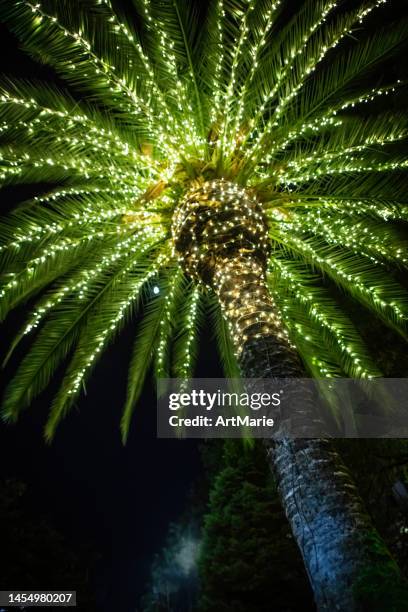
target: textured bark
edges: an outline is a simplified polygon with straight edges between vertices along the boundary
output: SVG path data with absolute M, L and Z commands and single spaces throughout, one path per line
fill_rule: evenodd
M 271 467 L 276 477 L 281 500 L 295 539 L 301 551 L 313 590 L 318 610 L 325 611 L 339 610 L 344 612 L 382 610 L 387 612 L 408 609 L 406 587 L 398 568 L 375 529 L 365 509 L 350 475 L 338 454 L 327 439 L 282 439 L 266 442 Z M 244 378 L 282 378 L 306 376 L 298 356 L 282 333 L 259 336 L 246 329 L 246 339 L 236 338 L 237 344 L 241 347 L 240 364 Z M 314 414 L 311 397 L 305 393 L 301 418 L 313 418 Z M 229 299 L 218 289 L 221 303 Z M 273 309 L 273 302 L 270 298 L 269 306 Z
M 302 408 L 295 417 L 301 420 L 305 439 L 284 438 L 266 442 L 270 464 L 276 477 L 282 503 L 303 558 L 314 592 L 318 611 L 349 611 L 386 612 L 408 610 L 407 590 L 398 568 L 373 526 L 347 470 L 328 440 L 307 439 L 307 425 L 315 418 L 312 396 L 306 391 L 302 397 Z M 265 279 L 267 252 L 262 248 L 267 232 L 259 204 L 242 190 L 223 181 L 212 181 L 187 196 L 175 221 L 173 230 L 176 248 L 184 260 L 186 271 L 211 287 L 217 294 L 225 317 L 228 322 L 237 352 L 242 373 L 245 378 L 302 378 L 306 376 L 296 350 L 292 347 Z

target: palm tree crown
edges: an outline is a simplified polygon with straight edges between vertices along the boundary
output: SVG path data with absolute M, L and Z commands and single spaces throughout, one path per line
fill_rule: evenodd
M 377 65 L 395 51 L 407 37 L 408 25 L 403 21 L 369 36 L 361 25 L 385 0 L 360 2 L 347 8 L 332 0 L 304 0 L 295 16 L 281 0 L 211 0 L 207 5 L 193 1 L 134 0 L 126 8 L 110 0 L 4 0 L 0 14 L 33 57 L 52 66 L 65 85 L 2 79 L 0 94 L 1 184 L 48 183 L 51 190 L 13 209 L 1 223 L 2 253 L 1 319 L 17 305 L 38 296 L 25 325 L 14 341 L 9 354 L 28 333 L 34 337 L 4 398 L 4 416 L 12 421 L 47 385 L 59 365 L 70 357 L 62 384 L 51 409 L 45 435 L 52 437 L 57 424 L 74 402 L 102 351 L 134 313 L 143 309 L 134 344 L 122 430 L 126 438 L 133 409 L 152 361 L 156 376 L 188 378 L 193 372 L 200 325 L 209 312 L 227 376 L 238 375 L 234 345 L 217 298 L 197 271 L 202 243 L 182 242 L 186 231 L 195 236 L 185 219 L 194 214 L 192 193 L 233 190 L 231 208 L 220 210 L 209 196 L 205 215 L 216 226 L 210 240 L 228 250 L 230 234 L 242 240 L 241 252 L 259 250 L 267 268 L 267 282 L 292 344 L 296 346 L 311 376 L 377 376 L 380 372 L 346 312 L 342 311 L 327 283 L 333 282 L 405 337 L 408 296 L 389 271 L 408 262 L 396 220 L 407 220 L 404 168 L 408 165 L 400 144 L 408 135 L 407 116 L 396 111 L 367 112 L 372 101 L 400 89 L 404 84 L 378 77 Z

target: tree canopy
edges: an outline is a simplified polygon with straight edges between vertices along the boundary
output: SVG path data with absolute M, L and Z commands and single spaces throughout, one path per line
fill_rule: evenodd
M 51 439 L 59 422 L 73 405 L 102 352 L 135 313 L 139 313 L 121 428 L 125 440 L 135 406 L 151 363 L 156 376 L 187 378 L 193 374 L 200 328 L 209 317 L 227 376 L 237 376 L 238 370 L 229 332 L 214 294 L 184 274 L 174 248 L 171 223 L 184 195 L 193 187 L 219 177 L 241 186 L 261 204 L 266 216 L 271 247 L 268 282 L 286 328 L 311 375 L 373 377 L 382 373 L 341 302 L 338 291 L 346 293 L 406 339 L 408 293 L 395 272 L 406 267 L 406 237 L 401 223 L 408 221 L 406 167 L 407 116 L 395 106 L 377 107 L 377 100 L 396 98 L 405 86 L 394 69 L 384 70 L 384 63 L 403 50 L 408 34 L 408 20 L 398 19 L 375 31 L 369 24 L 374 11 L 381 17 L 383 0 L 338 4 L 333 0 L 304 0 L 295 12 L 285 1 L 245 0 L 180 1 L 136 0 L 126 6 L 110 0 L 6 0 L 1 3 L 0 15 L 33 58 L 52 67 L 61 85 L 3 77 L 0 84 L 0 175 L 1 185 L 38 184 L 39 195 L 13 209 L 1 222 L 1 319 L 19 304 L 30 303 L 30 314 L 8 352 L 30 337 L 25 355 L 4 397 L 3 416 L 12 422 L 48 384 L 63 363 L 66 374 L 53 403 L 45 433 Z

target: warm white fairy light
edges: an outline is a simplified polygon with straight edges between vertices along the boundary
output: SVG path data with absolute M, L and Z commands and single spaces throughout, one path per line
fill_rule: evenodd
M 21 220 L 21 226 L 13 229 L 13 238 L 9 241 L 0 246 L 0 251 L 8 249 L 18 249 L 22 244 L 38 242 L 46 236 L 51 236 L 72 228 L 96 224 L 105 224 L 115 218 L 128 214 L 130 208 L 123 203 L 117 208 L 115 199 L 109 200 L 113 207 L 106 210 L 102 209 L 96 210 L 88 205 L 84 206 L 84 202 L 74 201 L 66 199 L 72 196 L 85 196 L 98 194 L 101 203 L 106 202 L 105 195 L 116 196 L 120 202 L 123 198 L 128 201 L 130 197 L 136 198 L 142 194 L 140 188 L 129 188 L 125 187 L 115 189 L 94 187 L 93 189 L 85 188 L 74 188 L 59 190 L 42 197 L 35 196 L 32 201 L 33 205 L 49 204 L 65 199 L 65 203 L 69 202 L 71 208 L 76 205 L 78 212 L 70 212 L 68 217 L 63 209 L 53 213 L 47 211 L 49 217 L 55 218 L 54 222 L 44 223 L 34 222 L 31 217 L 23 212 L 13 215 Z M 144 211 L 138 215 L 136 222 L 146 221 L 152 215 L 148 211 Z M 117 234 L 123 232 L 123 227 L 115 225 Z M 140 215 L 144 216 L 143 220 Z
M 271 262 L 271 271 L 273 280 L 273 273 L 277 272 L 282 279 L 289 285 L 291 291 L 299 302 L 306 306 L 312 319 L 327 332 L 329 333 L 339 347 L 342 353 L 346 353 L 346 358 L 352 361 L 354 371 L 358 376 L 370 378 L 374 375 L 378 375 L 378 371 L 373 369 L 368 369 L 361 365 L 362 360 L 366 361 L 366 356 L 360 354 L 356 347 L 348 341 L 347 336 L 348 333 L 347 326 L 342 323 L 341 319 L 337 319 L 335 323 L 331 322 L 329 318 L 324 311 L 324 307 L 317 300 L 312 290 L 308 290 L 307 286 L 303 286 L 294 273 L 290 270 L 290 266 L 278 258 L 274 258 Z
M 159 102 L 163 119 L 163 125 L 168 124 L 172 131 L 177 134 L 177 142 L 182 151 L 184 151 L 185 143 L 182 137 L 182 127 L 176 120 L 174 115 L 171 111 L 163 93 L 156 83 L 154 70 L 148 56 L 144 51 L 140 43 L 123 23 L 116 16 L 110 0 L 97 0 L 99 4 L 109 7 L 113 13 L 110 19 L 116 30 L 125 36 L 127 40 L 134 48 L 137 54 L 141 59 L 145 70 L 147 74 L 147 82 Z M 185 87 L 178 78 L 177 71 L 177 61 L 174 52 L 174 44 L 163 27 L 161 25 L 158 38 L 161 50 L 165 59 L 169 72 L 175 79 L 177 91 L 177 97 L 180 98 L 179 106 L 179 110 L 183 109 L 182 103 L 187 107 L 193 117 L 193 111 Z M 150 8 L 150 2 L 143 0 L 142 4 L 148 27 L 154 22 L 154 31 L 157 32 L 158 18 L 154 20 Z
M 146 161 L 146 158 L 141 157 L 139 152 L 129 148 L 128 144 L 122 142 L 117 137 L 113 143 L 111 139 L 107 138 L 107 133 L 98 133 L 94 134 L 91 126 L 89 131 L 82 132 L 80 136 L 70 136 L 68 131 L 72 124 L 70 120 L 64 126 L 64 131 L 61 132 L 61 125 L 56 126 L 53 130 L 51 126 L 47 125 L 47 130 L 49 134 L 43 136 L 46 139 L 52 138 L 53 142 L 57 142 L 65 144 L 72 149 L 74 149 L 73 154 L 78 147 L 85 147 L 88 153 L 94 152 L 97 155 L 103 154 L 106 158 L 111 158 L 116 161 L 121 160 L 123 166 L 129 165 L 134 170 L 134 164 L 137 163 L 138 167 L 138 173 L 144 170 L 149 172 L 150 176 L 158 175 L 159 171 L 153 164 Z M 26 130 L 28 138 L 35 133 L 36 126 L 43 123 L 43 117 L 38 117 L 29 121 L 20 121 L 13 124 L 3 123 L 1 127 L 1 131 L 6 132 L 13 129 L 17 126 Z M 39 140 L 38 135 L 36 135 L 37 143 Z
M 401 84 L 400 79 L 394 84 L 389 86 L 377 88 L 372 88 L 367 94 L 363 94 L 352 98 L 346 102 L 341 102 L 338 104 L 333 104 L 329 110 L 306 122 L 300 120 L 298 128 L 288 130 L 290 123 L 285 129 L 281 128 L 284 136 L 279 139 L 279 131 L 277 131 L 278 136 L 271 144 L 266 157 L 271 161 L 276 152 L 285 150 L 292 142 L 309 133 L 314 134 L 343 125 L 342 117 L 337 114 L 349 108 L 353 108 L 361 104 L 368 104 L 378 97 L 385 96 L 395 92 Z
M 282 67 L 278 70 L 275 79 L 275 84 L 271 90 L 265 94 L 263 102 L 260 105 L 256 113 L 251 119 L 249 124 L 252 131 L 249 135 L 250 137 L 255 135 L 256 129 L 261 118 L 267 108 L 269 103 L 274 99 L 279 90 L 281 84 L 291 72 L 295 58 L 303 54 L 310 38 L 314 33 L 325 21 L 330 12 L 337 6 L 337 2 L 330 0 L 320 14 L 316 20 L 309 28 L 302 38 L 298 38 L 298 46 L 293 48 L 288 56 L 284 58 Z M 256 151 L 260 146 L 263 136 L 269 129 L 274 120 L 272 118 L 266 125 L 264 130 L 260 131 L 254 141 L 252 148 L 249 149 L 250 154 L 254 155 Z
M 301 174 L 304 167 L 312 168 L 314 163 L 321 169 L 322 164 L 335 161 L 341 158 L 353 160 L 354 154 L 363 152 L 373 146 L 384 146 L 407 138 L 408 134 L 408 125 L 399 126 L 396 122 L 389 125 L 384 125 L 382 120 L 380 127 L 380 131 L 377 133 L 375 122 L 367 137 L 360 139 L 358 129 L 353 135 L 348 138 L 349 142 L 354 140 L 360 143 L 347 146 L 334 140 L 332 145 L 326 142 L 320 146 L 315 145 L 315 149 L 307 155 L 301 156 L 301 150 L 297 154 L 296 158 L 291 160 L 290 157 L 286 163 L 287 169 L 293 169 L 294 175 L 290 171 L 282 171 L 281 173 L 284 178 L 290 181 L 292 177 L 296 179 L 296 174 Z M 273 158 L 266 156 L 265 159 L 266 163 L 271 163 Z
M 52 58 L 60 76 L 83 88 L 80 103 L 54 89 L 26 84 L 0 85 L 0 179 L 5 184 L 32 178 L 68 182 L 11 213 L 3 227 L 1 252 L 7 263 L 0 291 L 2 315 L 38 287 L 46 287 L 18 339 L 70 304 L 86 309 L 104 286 L 112 288 L 112 309 L 103 298 L 100 306 L 107 309 L 104 322 L 73 360 L 61 398 L 75 397 L 91 367 L 139 297 L 144 283 L 148 283 L 147 299 L 156 303 L 161 315 L 154 338 L 157 373 L 166 374 L 170 343 L 174 341 L 178 358 L 171 371 L 184 379 L 192 375 L 201 295 L 210 288 L 215 291 L 238 356 L 245 345 L 256 338 L 269 337 L 291 350 L 294 340 L 309 359 L 313 373 L 326 377 L 343 371 L 366 378 L 377 373 L 353 334 L 348 335 L 347 317 L 331 321 L 330 310 L 286 261 L 292 256 L 315 268 L 316 275 L 326 275 L 401 331 L 407 324 L 407 307 L 394 282 L 382 282 L 387 263 L 408 264 L 402 244 L 382 222 L 391 219 L 408 219 L 407 207 L 397 199 L 365 196 L 363 186 L 347 191 L 347 175 L 399 171 L 408 166 L 405 154 L 386 157 L 386 145 L 407 138 L 405 125 L 391 114 L 389 124 L 361 123 L 361 130 L 347 130 L 348 110 L 394 92 L 401 83 L 371 88 L 357 94 L 349 93 L 308 100 L 307 83 L 332 48 L 336 47 L 355 25 L 386 0 L 374 0 L 344 16 L 334 0 L 319 0 L 277 31 L 275 18 L 282 0 L 266 3 L 246 0 L 237 8 L 221 0 L 214 0 L 213 31 L 195 43 L 187 30 L 181 1 L 168 8 L 181 36 L 174 40 L 166 18 L 150 0 L 140 0 L 137 9 L 142 22 L 134 30 L 122 23 L 111 0 L 90 0 L 91 20 L 80 25 L 55 3 L 22 0 L 16 3 L 14 20 L 21 19 L 27 31 L 22 38 L 38 37 L 45 50 L 62 45 L 65 52 Z M 320 356 L 313 330 L 324 332 L 328 358 Z M 92 28 L 98 25 L 111 46 L 101 52 Z M 290 297 L 279 296 L 279 278 L 290 286 Z M 330 182 L 343 181 L 344 196 L 334 188 L 330 197 Z M 196 51 L 212 46 L 208 64 Z M 259 84 L 267 66 L 271 82 Z M 296 320 L 296 312 L 303 312 L 306 322 Z M 180 285 L 185 291 L 185 300 L 180 299 Z
M 82 270 L 79 275 L 79 279 L 75 278 L 56 292 L 52 298 L 46 298 L 45 303 L 33 312 L 30 322 L 25 329 L 24 333 L 28 333 L 35 328 L 46 313 L 62 301 L 64 297 L 76 290 L 82 300 L 90 282 L 105 269 L 110 266 L 124 254 L 139 253 L 140 247 L 147 243 L 146 249 L 152 248 L 149 240 L 162 236 L 155 227 L 151 228 L 147 227 L 140 233 L 133 233 L 130 237 L 118 242 L 114 251 L 102 258 L 94 268 Z M 33 273 L 38 273 L 38 266 L 47 266 L 52 259 L 61 252 L 74 250 L 78 246 L 79 241 L 72 243 L 65 243 L 53 245 L 43 250 L 41 256 L 29 261 L 23 272 L 10 274 L 11 278 L 0 290 L 0 298 L 4 298 L 20 284 L 29 281 Z
M 174 316 L 174 301 L 175 295 L 178 291 L 182 280 L 182 272 L 179 268 L 174 274 L 170 282 L 166 292 L 163 315 L 160 320 L 159 337 L 157 348 L 156 368 L 157 378 L 164 378 L 168 376 L 168 373 L 166 369 L 166 357 L 172 323 L 172 316 Z
M 334 212 L 337 211 L 342 214 L 356 217 L 360 216 L 363 222 L 366 215 L 367 216 L 381 221 L 398 220 L 408 221 L 408 205 L 392 200 L 385 203 L 381 202 L 371 203 L 370 199 L 356 198 L 338 198 L 337 200 L 332 196 L 324 199 L 324 204 L 319 198 L 317 201 L 318 206 L 326 207 Z M 311 201 L 312 205 L 314 201 L 312 197 Z
M 327 253 L 323 256 L 308 243 L 289 232 L 286 233 L 282 225 L 280 229 L 282 236 L 282 241 L 299 253 L 307 256 L 308 260 L 312 262 L 329 275 L 341 286 L 348 287 L 352 282 L 353 291 L 359 295 L 362 301 L 370 307 L 374 304 L 379 311 L 390 312 L 396 320 L 402 323 L 408 321 L 408 313 L 404 307 L 399 305 L 397 300 L 390 301 L 383 298 L 383 287 L 369 284 L 364 280 L 363 272 L 348 271 L 346 262 L 337 262 L 334 253 L 331 257 Z
M 65 37 L 70 41 L 73 47 L 77 47 L 83 53 L 89 56 L 89 63 L 95 74 L 105 77 L 106 83 L 110 86 L 112 81 L 116 90 L 122 92 L 131 104 L 129 107 L 130 112 L 134 114 L 138 114 L 145 111 L 144 103 L 138 97 L 134 91 L 127 87 L 126 83 L 115 74 L 115 68 L 100 58 L 93 52 L 91 43 L 79 32 L 71 31 L 63 26 L 55 15 L 50 15 L 43 10 L 41 3 L 33 4 L 27 0 L 21 0 L 25 5 L 30 8 L 35 17 L 33 19 L 47 20 L 54 25 L 56 29 L 60 30 Z M 76 64 L 72 64 L 73 70 Z
M 388 0 L 377 0 L 371 6 L 359 9 L 355 14 L 353 13 L 345 20 L 345 24 L 340 32 L 328 29 L 328 38 L 326 44 L 320 46 L 320 50 L 318 56 L 310 59 L 298 78 L 298 84 L 290 88 L 290 92 L 285 96 L 280 97 L 277 105 L 271 117 L 266 124 L 265 128 L 259 132 L 255 139 L 252 147 L 250 147 L 247 157 L 253 159 L 262 148 L 266 138 L 271 130 L 272 130 L 279 124 L 279 120 L 289 102 L 295 98 L 303 86 L 305 78 L 315 71 L 318 65 L 326 56 L 329 51 L 337 46 L 345 36 L 351 32 L 352 25 L 356 22 L 361 23 L 366 16 L 375 8 L 385 3 Z M 292 62 L 297 56 L 301 56 L 306 48 L 310 37 L 325 21 L 330 12 L 337 6 L 337 2 L 328 3 L 328 5 L 319 18 L 310 29 L 309 35 L 304 39 L 303 45 L 293 52 L 290 57 L 286 59 L 285 63 L 286 67 L 279 76 L 276 84 L 266 98 L 253 121 L 255 127 L 259 119 L 266 108 L 267 103 L 269 103 L 278 92 L 281 84 L 287 76 L 291 74 L 293 66 Z
M 259 56 L 266 43 L 266 38 L 274 23 L 275 14 L 282 1 L 279 0 L 272 3 L 265 13 L 264 18 L 265 24 L 256 43 L 251 45 L 249 52 L 251 59 L 251 66 L 238 95 L 238 102 L 235 111 L 235 116 L 232 129 L 229 133 L 229 140 L 230 144 L 229 151 L 231 154 L 236 141 L 236 134 L 239 129 L 242 122 L 245 106 L 245 101 L 246 95 L 252 83 L 252 81 L 257 71 L 258 66 Z
M 104 331 L 95 339 L 95 344 L 87 354 L 84 360 L 84 364 L 77 370 L 73 379 L 67 389 L 67 395 L 73 395 L 77 393 L 87 372 L 93 364 L 99 354 L 102 350 L 109 338 L 117 329 L 119 325 L 123 320 L 128 310 L 134 305 L 135 301 L 139 295 L 142 288 L 149 280 L 157 274 L 164 261 L 164 257 L 160 257 L 147 273 L 141 278 L 137 279 L 129 291 L 126 299 L 122 300 L 115 314 L 110 320 L 106 326 Z M 131 268 L 130 265 L 126 272 Z
M 163 126 L 166 125 L 166 117 L 159 113 L 150 105 L 150 101 L 140 98 L 134 90 L 128 86 L 125 80 L 116 73 L 116 68 L 96 55 L 93 51 L 90 43 L 80 32 L 73 32 L 61 25 L 55 15 L 51 15 L 42 10 L 40 2 L 33 6 L 28 0 L 22 0 L 31 9 L 34 14 L 39 16 L 43 19 L 49 20 L 55 27 L 59 29 L 66 38 L 72 41 L 73 48 L 78 47 L 81 53 L 85 54 L 88 58 L 89 65 L 92 69 L 94 74 L 104 81 L 107 87 L 115 94 L 120 93 L 124 95 L 126 102 L 124 102 L 127 112 L 136 115 L 144 115 L 152 132 L 156 132 L 157 136 L 157 146 L 162 149 L 164 154 L 170 158 L 175 154 L 169 140 L 169 135 Z M 75 64 L 71 64 L 71 68 L 75 69 Z
M 357 21 L 360 25 L 366 16 L 370 14 L 375 8 L 387 2 L 387 0 L 377 0 L 372 5 L 358 10 L 355 14 L 351 13 L 349 18 L 344 19 L 345 24 L 340 32 L 336 32 L 332 34 L 329 29 L 329 35 L 327 40 L 316 57 L 311 58 L 307 63 L 300 75 L 298 84 L 290 89 L 290 93 L 281 98 L 274 112 L 276 119 L 280 118 L 288 104 L 296 97 L 303 85 L 304 79 L 314 72 L 319 64 L 331 49 L 335 48 L 345 36 L 352 33 L 352 27 Z
M 189 301 L 187 316 L 184 322 L 184 327 L 185 335 L 184 333 L 183 352 L 180 361 L 180 363 L 176 373 L 178 378 L 187 379 L 192 376 L 192 354 L 191 352 L 193 344 L 197 331 L 197 314 L 201 292 L 199 287 L 197 286 L 192 289 Z
M 161 22 L 160 15 L 153 16 L 151 9 L 151 4 L 149 0 L 142 0 L 142 4 L 148 29 L 157 34 L 159 48 L 165 60 L 167 69 L 173 78 L 176 90 L 176 98 L 178 99 L 179 110 L 185 110 L 190 118 L 183 121 L 181 126 L 177 126 L 184 132 L 179 144 L 182 153 L 185 154 L 186 148 L 185 149 L 186 142 L 195 149 L 200 151 L 200 146 L 204 142 L 200 140 L 199 135 L 203 128 L 202 124 L 203 120 L 198 90 L 195 81 L 195 76 L 190 64 L 189 71 L 189 76 L 192 83 L 194 83 L 198 115 L 201 125 L 197 125 L 195 121 L 196 116 L 194 111 L 186 85 L 182 82 L 177 69 L 177 59 L 174 50 L 174 43 Z M 178 14 L 177 4 L 174 2 L 174 8 Z
M 224 114 L 221 131 L 222 133 L 222 147 L 228 151 L 230 147 L 230 142 L 228 138 L 229 134 L 228 129 L 230 119 L 232 118 L 230 112 L 230 106 L 236 87 L 236 75 L 240 60 L 243 47 L 244 46 L 250 31 L 248 24 L 248 19 L 255 6 L 255 0 L 247 0 L 247 5 L 244 10 L 239 27 L 239 35 L 234 41 L 234 47 L 229 80 L 225 95 L 223 98 L 222 103 L 224 107 Z
M 291 221 L 285 224 L 286 229 L 295 231 L 295 233 L 312 231 L 316 235 L 322 236 L 326 242 L 340 246 L 345 246 L 367 257 L 375 264 L 380 265 L 383 260 L 393 260 L 401 264 L 408 264 L 406 249 L 394 245 L 387 237 L 382 223 L 382 232 L 377 232 L 373 235 L 366 220 L 360 221 L 353 219 L 352 223 L 347 218 L 328 214 L 322 216 L 317 212 L 309 211 L 305 219 L 304 215 L 292 217 Z
M 369 163 L 366 159 L 362 158 L 345 156 L 344 161 L 338 162 L 333 167 L 323 165 L 319 166 L 311 173 L 307 170 L 303 173 L 295 173 L 291 175 L 282 171 L 276 181 L 284 185 L 293 186 L 314 180 L 321 176 L 337 175 L 349 173 L 357 173 L 384 172 L 408 168 L 408 159 L 404 158 L 398 161 L 382 162 L 373 162 Z
M 210 118 L 212 123 L 215 123 L 219 116 L 221 111 L 221 98 L 222 100 L 221 79 L 224 62 L 224 54 L 223 31 L 223 27 L 226 14 L 224 8 L 224 0 L 217 0 L 216 11 L 216 40 L 215 44 L 217 49 L 217 55 L 215 68 L 212 83 L 212 88 L 214 92 L 214 103 L 211 107 L 210 112 Z
M 38 124 L 46 126 L 47 129 L 51 129 L 52 125 L 49 119 L 62 120 L 64 129 L 70 128 L 81 129 L 81 138 L 85 138 L 89 142 L 93 142 L 97 145 L 106 147 L 107 150 L 121 151 L 125 155 L 131 158 L 140 165 L 150 167 L 154 170 L 154 161 L 142 156 L 121 137 L 107 128 L 96 125 L 94 120 L 85 113 L 80 112 L 75 108 L 67 108 L 66 110 L 54 109 L 39 103 L 34 97 L 26 98 L 15 95 L 0 87 L 0 104 L 19 106 L 36 112 L 37 116 L 29 121 L 21 121 L 17 123 L 23 125 L 34 135 L 34 127 Z M 16 122 L 10 123 L 4 122 L 4 130 L 15 128 Z M 55 128 L 61 130 L 61 125 Z
M 10 177 L 17 176 L 24 173 L 28 168 L 53 168 L 67 172 L 74 171 L 86 178 L 102 176 L 108 171 L 112 181 L 130 181 L 132 177 L 132 173 L 130 168 L 126 170 L 123 166 L 118 167 L 117 162 L 110 164 L 108 159 L 107 164 L 98 162 L 94 159 L 90 158 L 78 158 L 74 155 L 69 157 L 61 152 L 59 155 L 40 156 L 35 153 L 30 153 L 26 152 L 22 154 L 14 151 L 12 147 L 8 147 L 6 154 L 0 154 L 0 160 L 8 164 L 8 166 L 3 165 L 0 171 L 0 179 L 4 180 Z
M 235 249 L 237 244 L 242 248 L 248 248 L 259 251 L 263 258 L 269 249 L 265 224 L 265 219 L 261 208 L 255 199 L 250 197 L 245 189 L 233 183 L 220 179 L 204 183 L 201 187 L 192 189 L 188 192 L 175 213 L 173 221 L 173 237 L 176 249 L 179 253 L 180 258 L 187 267 L 189 274 L 198 280 L 203 281 L 201 269 L 207 274 L 211 271 L 208 267 L 209 261 L 215 252 L 225 256 L 229 248 Z M 223 220 L 217 222 L 217 217 Z M 203 230 L 198 229 L 203 226 Z
M 274 335 L 280 340 L 289 344 L 289 338 L 280 318 L 276 305 L 267 288 L 265 274 L 266 256 L 268 251 L 266 222 L 259 203 L 243 189 L 232 183 L 221 180 L 207 182 L 198 189 L 191 190 L 177 212 L 173 221 L 173 237 L 176 253 L 189 275 L 206 284 L 216 292 L 227 320 L 229 321 L 237 353 L 241 352 L 247 340 L 265 335 Z
M 248 341 L 257 338 L 272 336 L 290 345 L 289 336 L 287 330 L 284 326 L 276 305 L 267 287 L 264 266 L 250 261 L 243 255 L 232 262 L 228 259 L 221 260 L 214 277 L 214 289 L 221 304 L 222 310 L 230 326 L 232 339 L 235 346 L 237 356 L 239 356 Z

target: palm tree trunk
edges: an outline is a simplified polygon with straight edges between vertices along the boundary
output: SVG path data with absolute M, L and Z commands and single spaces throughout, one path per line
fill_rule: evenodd
M 281 500 L 295 539 L 301 551 L 313 590 L 318 610 L 331 612 L 337 610 L 348 612 L 364 610 L 402 611 L 407 609 L 407 588 L 399 570 L 374 527 L 365 509 L 350 475 L 331 443 L 323 439 L 283 439 L 276 441 L 266 441 L 269 461 L 276 478 Z M 298 355 L 289 342 L 273 300 L 267 288 L 262 268 L 247 255 L 240 254 L 234 260 L 220 258 L 215 265 L 213 288 L 217 293 L 225 315 L 229 323 L 238 353 L 243 376 L 247 378 L 282 378 L 306 376 Z M 304 401 L 306 416 L 311 398 L 305 396 Z
M 302 396 L 302 410 L 296 409 L 296 418 L 302 427 L 303 439 L 266 440 L 269 460 L 276 478 L 282 504 L 301 552 L 313 588 L 318 609 L 322 611 L 353 611 L 384 612 L 408 610 L 408 590 L 398 568 L 372 524 L 348 472 L 339 456 L 328 440 L 315 439 L 307 432 L 314 413 L 312 394 Z M 302 378 L 306 375 L 296 350 L 291 344 L 280 315 L 266 284 L 265 273 L 270 247 L 267 222 L 256 198 L 244 188 L 224 179 L 216 179 L 197 186 L 186 194 L 174 219 L 173 230 L 175 248 L 188 274 L 212 288 L 217 294 L 234 341 L 242 373 L 245 378 Z

